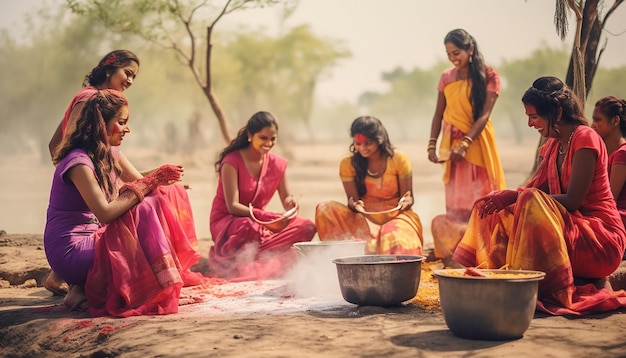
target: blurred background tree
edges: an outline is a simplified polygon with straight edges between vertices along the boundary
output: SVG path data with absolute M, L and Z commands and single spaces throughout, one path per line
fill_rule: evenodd
M 43 2 L 40 10 L 23 19 L 21 32 L 0 31 L 0 63 L 3 69 L 3 79 L 0 83 L 0 139 L 3 155 L 36 151 L 44 162 L 49 162 L 47 143 L 71 98 L 80 88 L 84 77 L 104 54 L 115 48 L 126 48 L 134 51 L 142 61 L 136 83 L 126 93 L 130 100 L 133 136 L 125 145 L 133 150 L 158 148 L 190 153 L 190 140 L 220 149 L 225 143 L 216 120 L 207 120 L 215 117 L 203 91 L 199 91 L 193 72 L 182 66 L 178 54 L 132 33 L 111 31 L 88 15 L 77 16 L 57 1 L 52 6 Z M 255 110 L 266 109 L 275 112 L 281 121 L 281 143 L 288 139 L 319 142 L 345 142 L 347 150 L 349 123 L 360 114 L 372 114 L 383 120 L 395 142 L 410 141 L 426 141 L 435 103 L 437 82 L 442 69 L 452 65 L 444 59 L 428 68 L 392 68 L 379 74 L 387 85 L 384 90 L 373 91 L 365 87 L 357 102 L 317 102 L 314 93 L 315 85 L 329 74 L 341 60 L 350 57 L 350 52 L 340 40 L 318 37 L 307 25 L 284 29 L 277 36 L 269 36 L 264 29 L 242 27 L 234 31 L 215 32 L 212 82 L 231 125 L 240 128 Z M 533 79 L 545 75 L 565 77 L 571 53 L 566 47 L 555 49 L 543 44 L 525 57 L 507 60 L 492 65 L 501 73 L 502 92 L 492 115 L 498 137 L 513 138 L 519 143 L 537 136 L 534 131 L 528 130 L 520 98 Z M 595 80 L 589 92 L 588 104 L 607 94 L 626 98 L 626 66 L 604 69 L 600 63 L 595 72 Z M 177 128 L 174 136 L 168 128 Z
M 269 0 L 184 1 L 180 0 L 137 0 L 129 1 L 67 0 L 69 8 L 76 14 L 96 18 L 106 27 L 116 33 L 131 33 L 153 43 L 174 51 L 180 61 L 187 65 L 210 104 L 226 144 L 232 139 L 228 114 L 217 97 L 213 64 L 214 32 L 219 21 L 228 14 L 256 7 L 276 5 L 279 1 Z M 305 25 L 293 29 L 280 39 L 270 39 L 241 34 L 235 38 L 234 53 L 240 70 L 246 74 L 243 100 L 249 100 L 253 108 L 261 108 L 263 95 L 268 98 L 265 105 L 303 123 L 310 129 L 310 116 L 316 82 L 326 69 L 333 66 L 338 58 L 348 56 L 348 52 L 315 37 Z M 288 17 L 297 5 L 298 1 L 282 1 L 283 17 Z M 284 101 L 288 97 L 298 101 Z

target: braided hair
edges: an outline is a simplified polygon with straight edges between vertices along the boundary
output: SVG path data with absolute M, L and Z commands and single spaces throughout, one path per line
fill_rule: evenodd
M 358 134 L 363 134 L 364 136 L 378 144 L 381 157 L 388 158 L 393 156 L 394 148 L 390 141 L 388 134 L 382 123 L 378 118 L 371 116 L 362 116 L 355 119 L 351 126 L 350 132 L 351 138 Z M 356 174 L 355 182 L 359 195 L 363 197 L 366 193 L 365 178 L 367 172 L 368 162 L 367 158 L 365 158 L 355 149 L 354 142 L 351 142 L 349 149 L 353 154 L 351 158 L 351 163 L 355 170 Z
M 626 100 L 622 99 L 612 96 L 607 96 L 598 100 L 595 105 L 596 109 L 601 113 L 605 115 L 608 119 L 618 116 L 619 118 L 619 127 L 622 137 L 626 137 Z
M 473 117 L 475 121 L 480 117 L 486 100 L 487 92 L 486 67 L 482 53 L 479 51 L 477 43 L 473 36 L 463 29 L 456 29 L 449 32 L 444 39 L 444 43 L 451 43 L 463 50 L 468 51 L 473 45 L 474 49 L 470 57 L 468 77 L 471 83 L 471 88 L 469 97 L 472 104 Z
M 111 75 L 113 73 L 119 68 L 127 66 L 132 62 L 135 62 L 139 67 L 139 59 L 134 53 L 128 50 L 114 50 L 107 54 L 99 61 L 98 65 L 91 70 L 85 77 L 83 82 L 83 86 L 92 85 L 90 86 L 98 87 L 107 81 L 107 74 Z
M 571 89 L 558 78 L 550 76 L 537 78 L 521 98 L 524 105 L 531 105 L 535 107 L 538 115 L 547 119 L 549 125 L 554 131 L 558 133 L 556 126 L 558 121 L 580 125 L 589 126 L 588 122 L 584 115 L 580 99 L 575 95 Z M 561 116 L 559 119 L 559 109 L 561 109 Z
M 122 92 L 106 88 L 95 93 L 87 100 L 76 123 L 68 128 L 67 134 L 57 148 L 52 159 L 55 166 L 71 151 L 75 149 L 81 149 L 87 153 L 94 165 L 96 179 L 109 200 L 116 196 L 117 189 L 114 180 L 121 174 L 121 170 L 112 153 L 107 130 L 107 124 L 120 114 L 121 110 L 128 105 L 128 101 Z

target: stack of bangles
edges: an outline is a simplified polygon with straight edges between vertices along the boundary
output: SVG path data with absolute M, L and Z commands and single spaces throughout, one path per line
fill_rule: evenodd
M 429 140 L 429 144 L 427 148 L 427 151 L 434 150 L 436 149 L 436 145 L 437 139 L 435 138 L 430 138 Z
M 473 139 L 467 135 L 463 137 L 459 144 L 459 147 L 463 148 L 463 150 L 467 150 L 472 143 L 473 143 Z

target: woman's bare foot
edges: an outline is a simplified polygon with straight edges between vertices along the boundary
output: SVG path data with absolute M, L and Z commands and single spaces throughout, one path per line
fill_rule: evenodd
M 69 289 L 69 285 L 60 277 L 52 270 L 50 271 L 44 280 L 44 284 L 43 285 L 47 290 L 51 292 L 55 295 L 64 296 L 68 293 Z
M 84 290 L 84 286 L 80 285 L 72 285 L 64 299 L 63 303 L 67 307 L 72 311 L 78 311 L 82 312 L 86 311 L 88 307 L 86 295 Z

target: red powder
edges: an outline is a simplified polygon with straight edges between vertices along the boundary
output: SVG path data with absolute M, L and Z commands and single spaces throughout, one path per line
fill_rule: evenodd
M 104 325 L 100 331 L 99 334 L 102 335 L 107 335 L 115 331 L 117 329 L 111 325 Z

